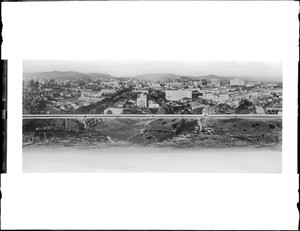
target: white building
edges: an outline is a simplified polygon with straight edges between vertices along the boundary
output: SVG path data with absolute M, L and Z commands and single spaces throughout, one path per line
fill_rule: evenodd
M 190 90 L 185 90 L 179 89 L 181 90 L 166 90 L 165 95 L 166 93 L 166 99 L 169 100 L 173 101 L 177 101 L 181 100 L 185 98 L 192 99 L 192 91 Z
M 210 86 L 213 87 L 220 87 L 220 79 L 211 79 L 210 82 Z
M 99 97 L 100 98 L 101 97 L 101 93 L 100 92 L 96 92 L 88 90 L 83 90 L 81 93 L 81 97 L 96 97 L 94 98 Z
M 159 104 L 151 100 L 149 100 L 148 104 L 149 102 L 149 106 L 147 107 L 152 108 L 159 108 Z
M 229 100 L 229 94 L 228 93 L 226 94 L 227 93 L 223 93 L 219 95 L 219 101 L 223 102 Z
M 134 89 L 133 92 L 144 93 L 148 94 L 149 92 L 149 90 L 147 89 L 142 89 L 136 88 L 138 89 Z
M 146 93 L 142 93 L 144 94 L 139 94 L 137 97 L 137 107 L 146 107 L 148 106 L 147 95 Z
M 114 94 L 116 91 L 117 90 L 111 89 L 101 89 L 101 95 L 107 95 Z
M 152 82 L 151 87 L 155 89 L 160 89 L 161 88 L 161 84 L 159 83 L 153 83 Z
M 86 90 L 81 92 L 81 95 L 79 99 L 81 101 L 85 101 L 90 103 L 94 103 L 99 101 L 103 99 L 101 96 L 101 93 L 100 92 L 86 91 Z
M 245 81 L 243 79 L 237 78 L 233 78 L 235 79 L 230 79 L 230 85 L 237 86 L 241 86 L 245 85 Z
M 211 92 L 203 92 L 203 94 L 202 98 L 206 100 L 212 100 L 213 98 L 213 93 Z

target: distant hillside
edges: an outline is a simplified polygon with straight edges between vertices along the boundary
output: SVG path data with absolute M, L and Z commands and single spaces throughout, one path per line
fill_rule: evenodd
M 142 74 L 144 75 L 139 75 L 132 78 L 136 80 L 149 81 L 167 81 L 182 80 L 183 78 L 183 76 L 176 75 L 172 74 Z
M 30 73 L 24 73 L 23 76 L 25 81 L 32 79 L 35 80 L 47 80 L 54 79 L 59 81 L 74 80 L 80 80 L 78 79 L 87 80 L 93 80 L 97 79 L 106 80 L 114 79 L 114 77 L 105 74 L 97 73 L 92 73 L 88 74 L 76 72 L 66 72 L 52 71 L 54 72 L 50 72 Z
M 169 74 L 145 74 L 137 76 L 136 76 L 133 78 L 137 80 L 152 81 L 166 81 L 164 82 L 175 81 L 189 80 L 212 79 L 228 80 L 231 78 L 229 77 L 224 77 L 212 75 L 202 76 L 188 76 Z
M 151 74 L 144 74 L 132 77 L 115 77 L 110 75 L 99 73 L 87 73 L 71 72 L 73 71 L 67 72 L 54 71 L 50 72 L 28 73 L 23 73 L 24 80 L 27 81 L 31 79 L 36 80 L 47 80 L 54 79 L 59 81 L 74 80 L 100 80 L 104 81 L 115 80 L 124 80 L 130 78 L 136 80 L 154 82 L 160 81 L 167 82 L 176 81 L 193 80 L 208 79 L 206 80 L 215 79 L 219 79 L 222 81 L 228 81 L 233 78 L 237 77 L 241 78 L 245 80 L 254 81 L 271 81 L 273 80 L 264 80 L 264 78 L 254 77 L 230 76 L 225 76 L 227 77 L 221 76 L 212 75 L 200 76 L 187 76 L 171 74 L 163 74 L 159 73 Z M 274 79 L 273 81 L 282 81 L 282 79 Z

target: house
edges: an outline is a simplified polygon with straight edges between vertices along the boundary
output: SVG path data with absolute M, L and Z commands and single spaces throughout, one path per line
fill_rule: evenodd
M 281 116 L 282 112 L 282 102 L 277 102 L 279 101 L 275 102 L 274 102 L 269 105 L 266 109 L 266 113 L 269 114 L 280 114 Z

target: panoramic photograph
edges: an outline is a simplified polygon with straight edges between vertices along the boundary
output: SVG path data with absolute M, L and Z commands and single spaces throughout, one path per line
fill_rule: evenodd
M 23 65 L 23 172 L 30 172 L 204 172 L 212 172 L 281 173 L 282 131 L 282 65 L 278 62 L 241 62 L 165 61 L 133 61 L 61 60 L 24 60 Z

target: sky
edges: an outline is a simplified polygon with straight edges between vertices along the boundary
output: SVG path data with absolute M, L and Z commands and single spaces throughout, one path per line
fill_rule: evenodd
M 116 61 L 76 60 L 24 60 L 23 65 L 23 69 L 24 73 L 42 72 L 61 71 L 72 71 L 84 73 L 101 73 L 111 75 L 117 77 L 127 77 L 145 74 L 170 74 L 190 76 L 203 76 L 207 75 L 230 76 L 261 78 L 268 80 L 272 79 L 277 80 L 282 79 L 282 66 L 281 62 L 222 62 L 184 61 L 123 61 Z

